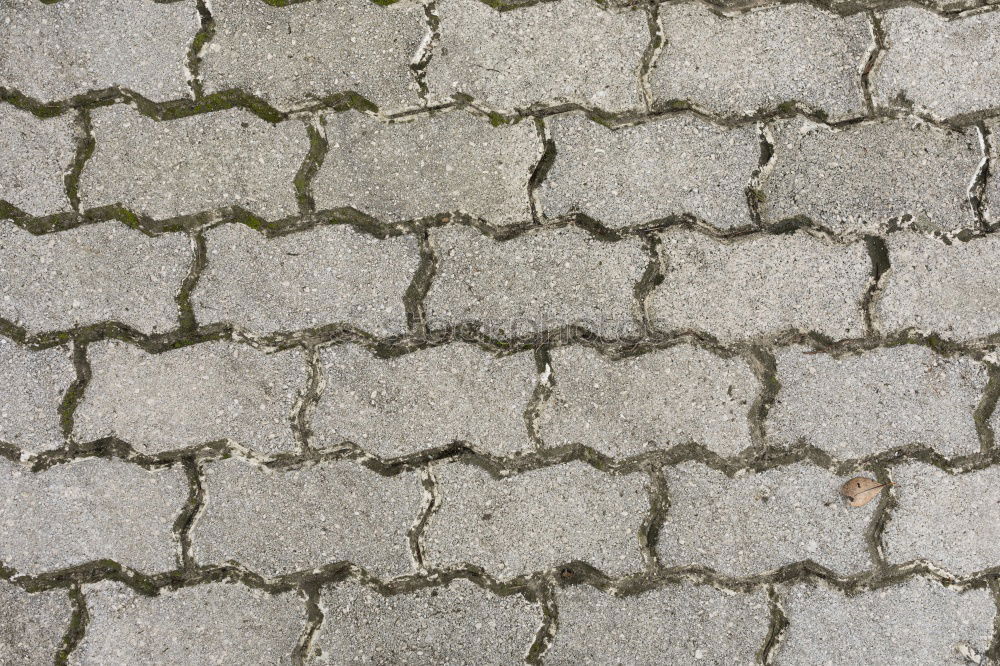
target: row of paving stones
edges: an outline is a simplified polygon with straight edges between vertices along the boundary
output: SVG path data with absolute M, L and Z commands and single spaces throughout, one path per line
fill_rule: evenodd
M 648 471 L 605 473 L 583 462 L 568 462 L 497 477 L 470 461 L 451 460 L 429 464 L 435 505 L 428 517 L 424 470 L 402 471 L 387 477 L 351 460 L 329 461 L 292 468 L 269 468 L 236 457 L 202 463 L 204 502 L 188 534 L 191 558 L 200 565 L 220 566 L 235 562 L 268 579 L 348 561 L 383 579 L 420 573 L 425 566 L 446 569 L 472 565 L 499 579 L 514 579 L 581 561 L 615 578 L 648 570 L 650 555 L 642 547 L 651 519 L 658 534 L 653 551 L 662 567 L 701 567 L 732 578 L 763 576 L 807 560 L 841 576 L 863 575 L 878 565 L 868 535 L 879 501 L 859 509 L 847 507 L 837 493 L 844 479 L 823 468 L 800 462 L 733 478 L 698 461 L 665 467 L 655 489 Z M 107 559 L 148 575 L 178 570 L 181 558 L 179 530 L 190 493 L 185 469 L 178 463 L 149 470 L 119 459 L 83 458 L 34 472 L 18 463 L 0 459 L 0 562 L 22 575 L 48 574 Z M 901 462 L 891 468 L 893 504 L 888 523 L 877 537 L 879 557 L 892 565 L 925 560 L 957 577 L 974 575 L 1000 566 L 1000 547 L 992 536 L 1000 513 L 1000 470 L 993 467 L 954 475 L 924 462 Z M 669 503 L 661 518 L 651 518 L 651 498 Z
M 459 211 L 498 227 L 532 221 L 533 211 L 544 221 L 583 213 L 613 229 L 633 228 L 668 219 L 689 218 L 728 233 L 767 224 L 804 217 L 838 232 L 876 231 L 903 218 L 926 230 L 977 229 L 982 224 L 971 194 L 982 201 L 988 219 L 991 202 L 1000 198 L 1000 179 L 982 169 L 988 158 L 997 161 L 999 146 L 984 152 L 984 131 L 995 132 L 993 120 L 981 128 L 943 129 L 910 117 L 833 127 L 796 117 L 767 124 L 723 127 L 689 113 L 660 116 L 640 125 L 610 129 L 575 111 L 538 120 L 544 136 L 530 119 L 500 124 L 462 109 L 392 121 L 353 111 L 328 114 L 315 121 L 295 119 L 273 124 L 239 108 L 164 121 L 148 118 L 126 104 L 91 111 L 92 153 L 71 185 L 83 211 L 119 205 L 136 214 L 159 221 L 237 206 L 269 221 L 300 215 L 304 190 L 318 210 L 352 209 L 389 224 Z M 79 127 L 72 113 L 43 119 L 9 105 L 0 105 L 0 144 L 12 157 L 0 166 L 0 198 L 31 216 L 71 212 L 73 206 L 66 176 L 76 162 Z M 299 174 L 311 147 L 310 122 L 326 139 L 325 154 L 307 185 Z M 553 156 L 544 158 L 547 139 Z M 535 170 L 545 161 L 539 180 Z
M 84 443 L 117 436 L 142 454 L 155 455 L 225 440 L 259 457 L 300 452 L 302 443 L 292 424 L 306 428 L 311 448 L 335 451 L 348 442 L 386 460 L 460 442 L 491 456 L 513 456 L 578 443 L 611 457 L 623 458 L 694 442 L 723 457 L 733 457 L 754 447 L 753 423 L 765 389 L 747 356 L 728 356 L 686 343 L 618 360 L 582 345 L 551 349 L 540 370 L 532 351 L 500 356 L 460 341 L 385 359 L 354 343 L 321 348 L 318 361 L 321 390 L 313 408 L 296 417 L 311 380 L 306 355 L 297 348 L 270 354 L 236 342 L 208 342 L 152 355 L 129 343 L 108 341 L 87 346 L 88 378 L 71 416 L 73 425 L 68 439 Z M 989 384 L 988 365 L 968 357 L 941 355 L 924 346 L 906 345 L 848 354 L 819 353 L 797 345 L 775 350 L 777 391 L 763 421 L 767 444 L 778 449 L 805 442 L 843 460 L 872 456 L 908 446 L 923 446 L 947 457 L 976 454 L 993 442 L 980 442 L 975 415 L 995 391 Z M 0 440 L 29 456 L 62 447 L 65 441 L 61 408 L 69 388 L 80 391 L 71 354 L 63 347 L 34 351 L 0 337 L 0 375 L 4 383 Z M 1000 413 L 979 415 L 994 430 L 1000 427 Z
M 866 334 L 866 310 L 871 311 L 875 330 L 888 334 L 911 329 L 959 341 L 975 341 L 1000 333 L 993 311 L 1000 305 L 1000 294 L 990 276 L 1000 256 L 1000 239 L 994 234 L 949 243 L 907 231 L 889 234 L 883 241 L 836 242 L 802 231 L 786 234 L 757 234 L 726 241 L 679 227 L 652 234 L 653 249 L 638 235 L 611 241 L 575 225 L 537 227 L 504 241 L 472 226 L 450 224 L 428 230 L 434 268 L 421 271 L 420 232 L 379 239 L 348 225 L 324 225 L 271 239 L 243 224 L 223 224 L 205 232 L 206 260 L 187 299 L 199 324 L 226 323 L 253 337 L 342 325 L 383 337 L 408 333 L 407 302 L 415 325 L 437 330 L 475 323 L 493 337 L 511 339 L 577 325 L 606 338 L 617 339 L 698 330 L 726 344 L 776 338 L 789 331 L 809 331 L 834 340 L 858 338 Z M 0 317 L 31 335 L 114 321 L 147 335 L 175 330 L 179 324 L 178 294 L 185 288 L 197 252 L 188 236 L 179 232 L 151 236 L 116 222 L 87 225 L 36 236 L 10 221 L 0 221 Z M 872 304 L 870 294 L 875 270 L 881 271 L 878 293 Z
M 912 107 L 943 118 L 1000 107 L 1000 87 L 990 83 L 1000 75 L 1000 13 L 982 13 L 948 20 L 930 11 L 909 7 L 887 10 L 871 21 L 864 13 L 842 17 L 806 4 L 781 5 L 725 17 L 699 2 L 660 5 L 652 29 L 646 8 L 608 9 L 588 0 L 564 0 L 500 12 L 477 0 L 453 0 L 427 5 L 405 1 L 382 7 L 366 0 L 310 2 L 275 8 L 257 0 L 216 0 L 210 3 L 211 26 L 205 31 L 194 1 L 172 3 L 66 0 L 49 6 L 33 0 L 4 0 L 5 23 L 0 26 L 0 85 L 46 102 L 113 87 L 129 88 L 156 102 L 189 97 L 194 89 L 208 94 L 234 89 L 250 92 L 279 109 L 294 109 L 348 91 L 360 94 L 388 113 L 470 96 L 491 109 L 510 111 L 571 102 L 612 112 L 645 110 L 683 101 L 722 115 L 751 115 L 794 100 L 835 120 L 863 116 L 869 111 L 863 78 L 867 78 L 874 107 Z M 875 53 L 880 55 L 868 77 L 862 76 Z
M 68 661 L 72 664 L 136 663 L 233 664 L 250 652 L 259 663 L 290 664 L 295 653 L 316 664 L 390 663 L 395 664 L 506 664 L 523 662 L 545 622 L 542 605 L 522 594 L 499 595 L 461 577 L 448 583 L 387 597 L 355 581 L 326 586 L 320 589 L 318 606 L 324 617 L 317 629 L 308 620 L 304 596 L 295 590 L 271 594 L 236 583 L 218 582 L 161 591 L 150 597 L 113 581 L 81 586 L 89 620 Z M 778 586 L 777 593 L 787 624 L 769 654 L 773 663 L 812 664 L 818 660 L 900 663 L 965 663 L 963 656 L 981 657 L 990 646 L 995 606 L 988 589 L 955 590 L 928 579 L 912 578 L 895 586 L 848 596 L 821 583 Z M 582 585 L 557 588 L 549 604 L 558 610 L 554 633 L 548 638 L 542 661 L 548 664 L 613 663 L 650 664 L 669 662 L 754 663 L 771 635 L 771 611 L 765 589 L 733 594 L 702 585 L 676 584 L 623 597 Z M 74 608 L 64 590 L 28 593 L 0 581 L 0 648 L 0 657 L 11 663 L 47 663 L 60 648 Z

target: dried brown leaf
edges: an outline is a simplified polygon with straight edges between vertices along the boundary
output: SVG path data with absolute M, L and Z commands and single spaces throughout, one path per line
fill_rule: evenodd
M 868 503 L 873 499 L 889 484 L 881 483 L 875 480 L 864 477 L 855 477 L 846 482 L 841 488 L 841 493 L 850 503 L 851 507 L 862 507 Z

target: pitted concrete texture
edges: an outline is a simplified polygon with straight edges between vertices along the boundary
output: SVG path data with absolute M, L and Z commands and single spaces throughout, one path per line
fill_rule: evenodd
M 4 399 L 0 406 L 0 442 L 5 442 L 29 454 L 58 448 L 64 441 L 59 411 L 65 394 L 77 375 L 68 348 L 62 347 L 35 351 L 6 338 L 0 338 L 0 381 L 4 385 L 3 394 Z
M 533 123 L 526 120 L 514 124 L 494 126 L 488 118 L 459 111 L 453 111 L 389 123 L 367 115 L 350 112 L 324 116 L 329 152 L 314 181 L 316 204 L 320 209 L 351 208 L 386 222 L 396 222 L 448 213 L 464 213 L 499 225 L 526 222 L 531 220 L 528 180 L 541 155 L 542 145 Z
M 186 96 L 189 92 L 185 69 L 188 48 L 199 27 L 198 11 L 193 3 L 160 3 L 153 0 L 67 0 L 47 6 L 31 0 L 3 0 L 0 10 L 0 88 L 10 88 L 43 102 L 52 102 L 114 88 L 128 89 L 158 103 Z
M 912 445 L 923 445 L 947 456 L 976 453 L 980 449 L 974 414 L 985 391 L 988 378 L 986 366 L 967 358 L 950 358 L 938 354 L 926 347 L 908 345 L 863 352 L 857 355 L 837 357 L 800 347 L 786 347 L 777 356 L 777 377 L 781 387 L 769 412 L 766 427 L 771 443 L 778 446 L 791 446 L 801 442 L 818 447 L 841 459 L 858 458 Z
M 575 346 L 556 349 L 551 354 L 551 366 L 555 384 L 550 397 L 541 408 L 537 424 L 540 436 L 547 447 L 578 443 L 590 446 L 607 455 L 623 457 L 694 442 L 724 456 L 735 455 L 752 445 L 749 414 L 761 388 L 746 360 L 738 358 L 722 358 L 706 350 L 685 344 L 631 358 L 612 360 L 593 350 Z
M 144 334 L 167 332 L 179 326 L 179 312 L 176 297 L 189 270 L 192 255 L 190 243 L 184 235 L 177 233 L 149 236 L 117 222 L 83 226 L 46 235 L 34 235 L 11 222 L 0 220 L 0 317 L 34 334 L 114 322 L 133 328 Z
M 409 594 L 386 596 L 357 583 L 346 583 L 324 588 L 320 598 L 320 606 L 326 619 L 313 644 L 316 664 L 360 664 L 377 663 L 409 665 L 436 664 L 472 665 L 519 663 L 527 653 L 542 622 L 541 607 L 517 595 L 500 596 L 460 577 L 442 587 L 419 589 Z
M 664 663 L 752 663 L 769 627 L 769 611 L 766 596 L 759 590 L 749 594 L 730 594 L 702 585 L 681 584 L 628 596 L 615 596 L 585 585 L 564 588 L 557 593 L 560 629 L 551 648 L 546 654 L 546 663 L 565 666 L 587 663 L 621 664 L 623 654 L 629 655 L 628 663 L 651 666 Z
M 228 323 L 253 336 L 334 325 L 353 326 L 377 335 L 401 334 L 407 327 L 404 297 L 421 260 L 415 238 L 403 236 L 380 240 L 347 226 L 326 226 L 275 238 L 268 238 L 244 225 L 222 225 L 207 232 L 205 239 L 207 262 L 192 296 L 195 317 L 201 324 Z
M 669 230 L 660 237 L 659 255 L 662 263 L 663 281 L 652 293 L 647 305 L 652 326 L 665 331 L 700 331 L 723 341 L 734 341 L 774 335 L 789 331 L 811 331 L 835 339 L 859 337 L 863 332 L 862 300 L 869 283 L 870 271 L 869 259 L 863 243 L 838 244 L 800 231 L 790 235 L 740 238 L 730 242 L 720 242 L 700 233 L 683 230 Z
M 174 525 L 188 499 L 188 486 L 180 465 L 149 470 L 122 460 L 104 460 L 91 458 L 72 462 L 38 472 L 0 458 L 0 561 L 19 573 L 30 575 L 109 559 L 147 574 L 171 570 L 176 566 L 177 543 Z
M 1000 303 L 1000 287 L 990 274 L 1000 258 L 1000 239 L 994 236 L 972 238 L 966 242 L 958 239 L 949 241 L 908 233 L 891 234 L 886 240 L 891 267 L 884 280 L 877 298 L 875 312 L 877 325 L 885 333 L 911 330 L 958 341 L 988 337 L 1000 333 L 1000 323 L 993 314 Z
M 997 537 L 1000 517 L 1000 471 L 994 468 L 954 475 L 924 463 L 910 463 L 893 469 L 893 492 L 897 502 L 884 535 L 885 553 L 887 561 L 897 563 L 914 560 L 927 560 L 957 576 L 964 576 L 993 567 L 1000 550 Z
M 237 207 L 267 219 L 286 217 L 298 212 L 294 180 L 309 149 L 309 140 L 304 122 L 290 120 L 274 125 L 241 108 L 169 120 L 156 120 L 119 105 L 94 110 L 91 124 L 96 146 L 80 177 L 81 206 L 88 209 L 116 205 L 134 213 L 158 219 L 168 219 L 204 211 Z
M 913 578 L 903 583 L 850 596 L 822 584 L 800 584 L 783 591 L 781 601 L 789 623 L 785 639 L 775 654 L 779 664 L 845 663 L 928 664 L 966 664 L 979 662 L 991 644 L 996 606 L 987 589 L 958 590 L 932 580 Z
M 156 597 L 140 593 L 117 582 L 103 582 L 83 587 L 91 630 L 85 637 L 71 657 L 69 664 L 118 663 L 210 664 L 229 665 L 245 664 L 249 660 L 264 664 L 291 664 L 290 655 L 297 643 L 306 615 L 305 600 L 296 591 L 273 594 L 239 584 L 223 582 L 161 591 Z
M 976 130 L 944 130 L 908 119 L 863 123 L 838 130 L 803 120 L 782 121 L 773 126 L 774 159 L 761 176 L 762 201 L 761 212 L 767 223 L 803 217 L 838 230 L 869 230 L 906 216 L 920 229 L 949 231 L 976 227 L 976 218 L 968 192 L 983 159 Z
M 661 560 L 667 566 L 701 565 L 736 576 L 749 576 L 766 573 L 799 562 L 809 560 L 842 576 L 859 573 L 872 566 L 864 534 L 877 502 L 855 510 L 847 507 L 835 495 L 842 480 L 826 470 L 800 462 L 785 468 L 732 478 L 701 463 L 689 462 L 665 470 L 670 492 L 670 508 L 662 525 L 657 550 Z
M 414 664 L 429 665 L 836 664 L 1000 664 L 1000 280 L 1000 7 L 995 0 L 549 0 L 0 0 L 0 665 L 71 664 Z
M 901 7 L 885 12 L 880 21 L 884 36 L 885 49 L 871 75 L 873 101 L 880 107 L 910 108 L 942 119 L 1000 108 L 1000 88 L 995 84 L 1000 72 L 1000 15 L 993 12 L 972 14 L 958 18 L 950 19 L 916 7 Z
M 72 164 L 75 152 L 73 118 L 68 114 L 51 118 L 38 118 L 27 112 L 3 103 L 0 107 L 0 152 L 6 158 L 0 162 L 0 198 L 28 214 L 38 216 L 68 211 L 70 206 L 64 179 Z
M 376 104 L 382 112 L 398 111 L 419 106 L 419 87 L 410 67 L 422 43 L 431 36 L 424 9 L 419 3 L 410 1 L 384 6 L 364 0 L 340 0 L 273 6 L 253 0 L 213 0 L 211 10 L 214 21 L 214 33 L 204 52 L 201 71 L 206 94 L 235 89 L 253 92 L 278 109 L 287 110 L 314 105 L 344 93 L 356 93 Z
M 659 14 L 664 44 L 650 75 L 650 83 L 656 103 L 689 102 L 696 107 L 724 116 L 746 116 L 769 111 L 788 103 L 797 102 L 834 120 L 841 120 L 863 114 L 864 98 L 859 71 L 874 43 L 867 20 L 860 14 L 840 17 L 807 4 L 778 5 L 732 16 L 719 15 L 707 5 L 696 2 L 663 5 Z
M 381 577 L 388 578 L 411 572 L 412 566 L 408 533 L 421 514 L 424 499 L 419 477 L 411 471 L 384 477 L 354 461 L 284 470 L 263 469 L 246 460 L 230 459 L 205 466 L 205 504 L 192 529 L 194 559 L 207 564 L 239 563 L 262 576 L 274 577 L 337 562 L 352 562 Z
M 649 509 L 648 477 L 641 473 L 607 476 L 583 462 L 573 462 L 558 467 L 533 470 L 511 478 L 493 479 L 487 471 L 474 466 L 451 463 L 438 464 L 432 469 L 439 487 L 440 504 L 427 526 L 424 542 L 426 557 L 438 566 L 453 566 L 465 563 L 481 567 L 495 577 L 510 578 L 580 560 L 612 576 L 635 572 L 643 568 L 639 545 L 639 531 Z M 530 542 L 530 549 L 520 546 Z
M 721 229 L 750 226 L 753 222 L 746 192 L 759 161 L 759 137 L 753 125 L 729 130 L 692 116 L 666 117 L 651 123 L 612 130 L 590 121 L 582 114 L 557 115 L 546 123 L 557 154 L 538 192 L 544 216 L 552 218 L 581 213 L 615 228 L 673 218 L 691 217 Z
M 452 0 L 437 7 L 440 37 L 432 52 L 426 75 L 431 101 L 442 102 L 466 95 L 486 107 L 504 112 L 525 108 L 569 103 L 612 112 L 638 110 L 644 107 L 639 76 L 645 51 L 650 39 L 647 15 L 639 8 L 607 9 L 587 0 L 561 0 L 558 4 L 540 3 L 528 5 L 516 12 L 502 12 L 476 0 Z
M 416 351 L 395 358 L 381 359 L 360 346 L 345 345 L 323 349 L 321 358 L 325 387 L 318 403 L 312 424 L 313 444 L 325 448 L 334 448 L 345 442 L 356 444 L 369 453 L 388 458 L 415 453 L 427 448 L 461 442 L 479 451 L 495 455 L 513 455 L 534 449 L 525 421 L 525 415 L 538 382 L 535 360 L 529 351 L 501 357 L 470 344 L 457 343 L 446 346 Z
M 130 344 L 118 342 L 100 342 L 88 347 L 90 378 L 87 389 L 75 413 L 73 437 L 76 441 L 85 442 L 109 436 L 121 438 L 143 453 L 158 453 L 227 439 L 241 447 L 264 455 L 296 449 L 297 443 L 292 429 L 293 409 L 307 382 L 307 369 L 302 353 L 295 349 L 271 353 L 227 342 L 215 342 L 152 354 Z
M 0 662 L 8 664 L 39 664 L 50 663 L 55 659 L 71 620 L 73 611 L 70 598 L 66 591 L 56 590 L 31 593 L 5 581 L 0 581 Z
M 568 326 L 581 326 L 606 337 L 628 337 L 639 333 L 639 310 L 634 291 L 648 266 L 649 257 L 640 239 L 630 238 L 612 242 L 597 238 L 581 228 L 573 226 L 541 230 L 503 241 L 493 239 L 473 227 L 452 226 L 430 230 L 430 239 L 438 257 L 435 278 L 425 300 L 430 327 L 438 327 L 477 323 L 489 334 L 501 337 L 512 337 Z

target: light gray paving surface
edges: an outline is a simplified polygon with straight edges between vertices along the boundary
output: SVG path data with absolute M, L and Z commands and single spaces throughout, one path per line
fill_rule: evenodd
M 665 43 L 650 75 L 650 84 L 656 102 L 685 101 L 705 110 L 725 116 L 751 115 L 772 110 L 786 103 L 796 102 L 836 120 L 862 115 L 864 106 L 860 74 L 861 66 L 874 44 L 868 24 L 863 14 L 841 17 L 806 4 L 779 5 L 730 17 L 718 15 L 707 5 L 695 1 L 664 6 L 658 15 Z
M 170 664 L 980 664 L 1000 656 L 997 442 L 1000 368 L 999 208 L 998 10 L 986 0 L 825 0 L 811 3 L 462 0 L 178 0 L 0 0 L 0 664 Z M 890 482 L 865 506 L 852 507 L 840 489 L 855 476 Z

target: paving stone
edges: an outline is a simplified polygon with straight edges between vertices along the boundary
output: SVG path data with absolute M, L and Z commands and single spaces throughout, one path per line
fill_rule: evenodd
M 205 507 L 192 529 L 193 555 L 200 564 L 221 564 L 234 561 L 267 578 L 344 561 L 352 562 L 383 579 L 412 572 L 412 567 L 407 534 L 423 510 L 423 491 L 417 474 L 408 471 L 392 477 L 384 477 L 351 460 L 282 471 L 268 470 L 241 459 L 230 459 L 205 466 Z
M 581 212 L 613 228 L 642 224 L 671 217 L 694 217 L 720 229 L 751 226 L 752 222 L 745 191 L 761 157 L 756 127 L 723 128 L 692 115 L 667 116 L 644 124 L 612 130 L 588 119 L 583 114 L 557 115 L 546 123 L 556 147 L 556 157 L 538 192 L 544 214 L 551 218 Z
M 466 563 L 482 567 L 491 575 L 505 579 L 553 568 L 568 562 L 584 561 L 612 576 L 635 572 L 643 567 L 639 549 L 639 530 L 649 511 L 648 478 L 644 473 L 613 475 L 599 471 L 582 462 L 571 462 L 524 472 L 504 479 L 495 479 L 479 466 L 463 463 L 444 463 L 433 466 L 441 502 L 427 524 L 422 542 L 426 559 L 438 567 L 459 566 Z
M 118 204 L 135 213 L 158 219 L 166 219 L 203 212 L 238 207 L 268 219 L 290 216 L 298 212 L 294 180 L 310 147 L 305 124 L 297 119 L 274 124 L 263 120 L 248 111 L 236 108 L 158 122 L 120 104 L 94 110 L 92 129 L 96 144 L 95 151 L 84 167 L 79 185 L 82 207 L 89 208 Z
M 83 640 L 70 657 L 69 664 L 154 663 L 198 666 L 204 664 L 237 666 L 251 662 L 263 664 L 292 664 L 292 656 L 306 623 L 305 601 L 296 591 L 271 594 L 236 583 L 221 582 L 174 589 L 164 589 L 156 596 L 147 596 L 117 582 L 105 581 L 83 587 L 90 619 Z
M 651 38 L 646 15 L 641 9 L 608 10 L 589 0 L 564 0 L 552 3 L 541 3 L 501 13 L 478 0 L 455 0 L 438 6 L 440 38 L 432 54 L 426 73 L 426 79 L 432 102 L 444 102 L 458 94 L 470 96 L 483 105 L 505 112 L 531 107 L 572 103 L 613 112 L 636 110 L 644 107 L 639 80 L 642 58 Z
M 1000 90 L 995 83 L 1000 73 L 1000 14 L 993 11 L 951 19 L 914 7 L 902 7 L 882 13 L 880 20 L 885 36 L 885 49 L 870 76 L 873 102 L 879 107 L 910 108 L 942 118 L 997 108 L 1000 104 Z
M 403 594 L 385 596 L 352 581 L 323 589 L 320 601 L 325 620 L 312 642 L 313 650 L 320 653 L 311 663 L 322 664 L 430 664 L 469 665 L 522 663 L 534 639 L 542 620 L 540 607 L 517 595 L 501 597 L 464 579 L 455 579 L 447 585 L 425 588 Z
M 527 182 L 542 153 L 542 143 L 533 124 L 529 121 L 493 126 L 488 118 L 459 110 L 393 122 L 354 112 L 325 115 L 329 152 L 313 183 L 315 202 L 319 209 L 350 207 L 385 222 L 396 222 L 440 214 L 462 212 L 498 225 L 531 221 Z
M 0 579 L 0 662 L 7 664 L 40 664 L 53 662 L 71 622 L 72 606 L 66 590 L 57 590 L 31 593 Z
M 915 577 L 892 586 L 849 596 L 821 584 L 803 584 L 792 587 L 782 597 L 783 608 L 789 623 L 774 655 L 778 664 L 848 663 L 919 664 L 969 664 L 958 650 L 963 645 L 981 656 L 990 646 L 996 608 L 988 589 L 973 589 L 963 592 L 944 586 L 936 581 Z
M 470 344 L 455 343 L 412 352 L 397 357 L 380 359 L 364 348 L 353 344 L 327 347 L 320 354 L 325 387 L 310 424 L 314 446 L 328 448 L 349 441 L 382 458 L 391 458 L 461 441 L 479 451 L 495 455 L 513 455 L 535 449 L 527 430 L 525 415 L 538 380 L 533 354 L 527 352 L 501 357 Z
M 761 174 L 761 187 L 764 197 L 760 210 L 765 222 L 776 222 L 790 218 L 805 217 L 838 230 L 852 231 L 878 229 L 890 220 L 911 216 L 918 227 L 930 230 L 951 230 L 976 227 L 977 221 L 969 199 L 969 188 L 978 171 L 983 156 L 975 130 L 948 131 L 910 120 L 871 122 L 836 130 L 807 120 L 797 119 L 773 125 L 774 158 L 772 166 Z
M 589 348 L 578 346 L 556 348 L 550 352 L 555 385 L 551 396 L 544 405 L 537 422 L 540 436 L 548 447 L 580 442 L 610 456 L 625 457 L 694 441 L 723 456 L 735 455 L 752 444 L 749 429 L 749 410 L 760 389 L 759 383 L 745 361 L 738 358 L 727 359 L 691 345 L 681 345 L 614 361 Z
M 659 534 L 657 549 L 662 565 L 669 567 L 693 565 L 707 567 L 725 575 L 748 576 L 763 574 L 797 562 L 810 560 L 842 576 L 859 573 L 872 568 L 865 537 L 867 527 L 878 501 L 861 508 L 850 508 L 840 495 L 839 488 L 845 480 L 828 471 L 808 464 L 798 463 L 732 479 L 700 463 L 690 462 L 665 469 L 670 505 Z
M 892 472 L 893 492 L 898 500 L 882 536 L 886 558 L 894 564 L 914 560 L 927 560 L 955 575 L 964 576 L 984 569 L 996 567 L 1000 559 L 996 527 L 1000 522 L 1000 470 L 996 467 L 955 475 L 925 463 L 913 463 L 893 467 Z
M 405 333 L 407 329 L 404 296 L 419 265 L 420 258 L 416 240 L 412 235 L 380 239 L 356 231 L 347 225 L 326 226 L 270 239 L 242 224 L 225 224 L 209 231 L 206 236 L 208 260 L 191 298 L 198 323 L 228 322 L 251 335 L 320 327 L 335 324 L 350 325 L 379 336 Z
M 0 87 L 11 88 L 44 102 L 55 101 L 113 87 L 127 88 L 157 102 L 190 96 L 186 69 L 188 48 L 200 26 L 196 5 L 187 2 L 163 3 L 145 0 L 62 0 L 57 3 L 40 3 L 35 0 L 2 0 L 0 12 L 4 17 L 0 27 Z
M 588 585 L 560 588 L 556 594 L 558 625 L 552 645 L 545 653 L 545 663 L 553 666 L 592 663 L 645 665 L 700 662 L 719 664 L 754 663 L 757 651 L 763 646 L 769 631 L 770 614 L 766 594 L 760 589 L 745 595 L 726 593 L 705 585 L 685 584 L 656 589 L 625 597 L 602 592 Z
M 657 105 L 665 105 L 674 100 L 687 101 L 710 112 L 728 116 L 758 114 L 773 110 L 788 102 L 798 102 L 835 120 L 864 115 L 864 101 L 860 72 L 874 44 L 868 20 L 863 13 L 842 17 L 806 4 L 781 5 L 726 17 L 700 2 L 662 5 L 659 17 L 665 43 L 650 73 L 650 85 Z
M 109 436 L 122 438 L 140 452 L 154 454 L 226 439 L 244 448 L 266 455 L 299 448 L 292 431 L 292 412 L 307 383 L 307 370 L 303 352 L 293 349 L 275 353 L 261 351 L 244 344 L 222 341 L 201 343 L 152 355 L 126 342 L 107 341 L 90 344 L 87 353 L 92 375 L 74 415 L 74 439 L 82 443 Z
M 455 325 L 471 321 L 480 322 L 485 329 L 498 336 L 523 335 L 569 325 L 579 325 L 606 337 L 636 335 L 638 308 L 633 291 L 648 265 L 649 258 L 639 239 L 631 238 L 617 242 L 605 242 L 574 226 L 530 232 L 506 241 L 497 241 L 471 227 L 450 226 L 431 230 L 430 236 L 438 258 L 437 271 L 424 303 L 431 327 Z
M 771 444 L 790 446 L 801 440 L 818 447 L 841 459 L 859 458 L 914 444 L 922 444 L 945 456 L 978 453 L 980 446 L 973 416 L 986 388 L 988 377 L 984 366 L 970 358 L 941 356 L 924 346 L 907 345 L 868 351 L 859 355 L 838 357 L 795 346 L 776 352 L 778 376 L 781 388 L 768 414 L 766 428 Z
M 164 332 L 178 327 L 178 308 L 175 297 L 188 273 L 192 255 L 189 240 L 182 234 L 174 233 L 151 237 L 116 222 L 88 225 L 37 237 L 9 222 L 0 221 L 0 315 L 31 333 L 59 330 L 111 321 L 120 323 L 147 334 Z
M 0 457 L 0 561 L 22 574 L 34 575 L 99 560 L 110 560 L 148 574 L 176 568 L 177 545 L 173 532 L 173 524 L 187 501 L 189 488 L 183 470 L 178 467 L 147 470 L 133 463 L 114 459 L 90 458 L 64 463 L 37 473 Z
M 0 163 L 0 199 L 20 209 L 29 215 L 38 216 L 68 211 L 70 207 L 64 177 L 69 172 L 75 156 L 74 127 L 73 116 L 68 113 L 51 118 L 42 119 L 10 105 L 0 103 L 0 153 L 5 157 Z
M 864 244 L 858 242 L 842 245 L 800 232 L 784 235 L 757 236 L 725 242 L 697 232 L 678 229 L 662 233 L 659 251 L 664 268 L 664 279 L 647 300 L 650 319 L 654 326 L 667 331 L 688 330 L 703 331 L 724 341 L 735 341 L 775 335 L 785 331 L 813 331 L 836 339 L 857 337 L 863 334 L 862 299 L 869 284 L 871 267 Z
M 337 0 L 275 7 L 252 0 L 213 0 L 211 9 L 214 20 L 214 34 L 203 51 L 200 72 L 206 94 L 234 88 L 251 92 L 283 111 L 310 105 L 341 92 L 355 92 L 378 105 L 381 111 L 389 113 L 420 105 L 419 90 L 410 68 L 422 42 L 430 37 L 423 6 L 413 1 L 384 6 L 365 0 Z
M 983 337 L 1000 332 L 995 312 L 1000 305 L 1000 287 L 991 277 L 1000 258 L 1000 239 L 994 236 L 975 238 L 966 243 L 954 239 L 950 245 L 916 234 L 890 234 L 886 239 L 892 269 L 881 282 L 881 292 L 876 302 L 876 320 L 881 330 L 885 333 L 907 329 L 936 334 L 946 339 L 955 340 Z
M 62 347 L 33 351 L 0 335 L 0 441 L 13 445 L 25 453 L 36 453 L 57 448 L 64 443 L 59 410 L 64 395 L 77 376 L 68 348 Z

